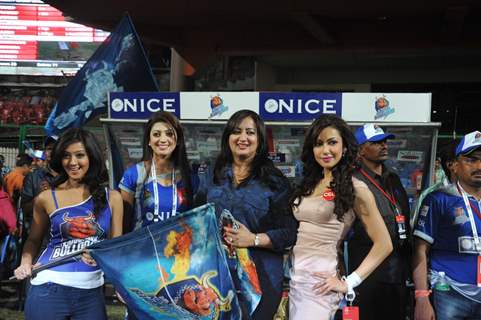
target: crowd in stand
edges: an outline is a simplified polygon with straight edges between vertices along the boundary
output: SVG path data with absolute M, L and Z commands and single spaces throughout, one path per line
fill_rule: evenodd
M 20 125 L 24 124 L 33 125 L 43 125 L 52 109 L 55 101 L 52 96 L 15 96 L 3 95 L 0 101 L 0 124 L 11 124 Z

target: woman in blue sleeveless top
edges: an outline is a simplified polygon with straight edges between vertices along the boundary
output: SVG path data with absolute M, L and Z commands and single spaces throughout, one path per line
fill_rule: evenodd
M 41 192 L 35 200 L 32 228 L 23 251 L 21 264 L 14 272 L 18 280 L 31 276 L 33 261 L 37 255 L 42 241 L 46 233 L 50 230 L 50 239 L 47 247 L 38 258 L 36 265 L 43 265 L 60 259 L 93 243 L 122 234 L 123 203 L 120 194 L 116 191 L 109 191 L 105 186 L 108 179 L 107 172 L 101 150 L 94 135 L 82 129 L 74 128 L 66 131 L 55 145 L 51 157 L 51 168 L 59 173 L 52 185 L 52 189 Z M 104 281 L 102 272 L 92 259 L 88 256 L 81 258 L 79 256 L 66 260 L 61 264 L 39 272 L 31 281 L 32 285 L 28 293 L 25 309 L 26 319 L 38 320 L 53 319 L 107 319 L 102 288 Z
M 192 207 L 193 195 L 198 185 L 198 179 L 196 175 L 192 175 L 186 153 L 183 130 L 179 121 L 174 115 L 168 112 L 157 112 L 150 118 L 145 127 L 143 141 L 143 156 L 142 161 L 126 170 L 119 184 L 123 200 L 133 208 L 133 228 L 136 229 L 154 223 L 164 221 L 180 212 L 186 211 Z
M 193 196 L 198 186 L 198 176 L 191 173 L 187 157 L 182 126 L 177 118 L 171 113 L 162 111 L 153 114 L 145 126 L 143 141 L 143 154 L 142 161 L 126 170 L 119 184 L 122 198 L 126 206 L 126 221 L 133 221 L 133 230 L 155 223 L 165 221 L 181 212 L 187 211 L 192 208 Z M 135 320 L 133 313 L 128 313 L 128 320 Z

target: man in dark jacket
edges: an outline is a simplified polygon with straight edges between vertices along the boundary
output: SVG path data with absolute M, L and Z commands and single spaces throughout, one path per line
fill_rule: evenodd
M 49 166 L 50 156 L 53 146 L 57 139 L 57 136 L 48 136 L 44 143 L 45 167 L 40 167 L 36 170 L 28 174 L 25 178 L 23 188 L 21 195 L 21 206 L 24 216 L 24 235 L 25 239 L 28 235 L 33 216 L 33 202 L 35 197 L 42 191 L 48 189 L 56 174 Z
M 366 124 L 356 131 L 356 138 L 360 146 L 359 151 L 361 165 L 355 176 L 367 184 L 374 196 L 378 208 L 390 234 L 393 245 L 393 252 L 358 288 L 357 302 L 358 302 L 361 320 L 375 320 L 394 319 L 405 320 L 409 296 L 409 292 L 406 286 L 406 281 L 410 271 L 410 262 L 411 258 L 409 221 L 410 212 L 408 198 L 398 175 L 384 165 L 384 161 L 388 159 L 387 139 L 394 138 L 393 134 L 386 134 L 379 126 L 372 124 Z M 348 245 L 349 255 L 349 270 L 354 270 L 358 267 L 370 250 L 372 243 L 360 221 L 356 220 L 353 226 L 353 233 Z

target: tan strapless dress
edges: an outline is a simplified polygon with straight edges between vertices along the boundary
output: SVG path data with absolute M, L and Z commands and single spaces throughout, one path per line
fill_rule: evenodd
M 337 310 L 342 295 L 334 292 L 319 296 L 312 288 L 319 280 L 312 275 L 313 272 L 328 272 L 334 276 L 337 272 L 338 263 L 337 252 L 340 243 L 350 228 L 355 217 L 353 210 L 349 210 L 344 216 L 344 221 L 340 222 L 334 214 L 334 202 L 325 200 L 321 195 L 302 199 L 301 203 L 294 211 L 294 215 L 299 222 L 299 226 L 296 244 L 293 249 L 289 299 L 289 319 L 308 320 L 306 319 L 329 320 Z M 363 182 L 353 178 L 354 187 L 367 187 Z

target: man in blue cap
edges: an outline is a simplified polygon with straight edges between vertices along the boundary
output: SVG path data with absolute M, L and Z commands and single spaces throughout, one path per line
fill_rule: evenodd
M 452 182 L 456 188 L 442 189 L 429 194 L 423 201 L 414 233 L 415 239 L 415 247 L 413 261 L 413 278 L 415 285 L 415 318 L 421 320 L 434 318 L 434 312 L 437 320 L 456 319 L 481 319 L 481 182 L 481 132 L 475 131 L 466 135 L 458 145 L 455 152 L 456 158 L 453 165 L 454 174 L 457 181 Z M 429 297 L 432 293 L 433 310 Z M 431 279 L 428 284 L 428 271 Z
M 25 177 L 23 189 L 21 195 L 21 205 L 24 215 L 24 232 L 23 237 L 27 238 L 33 216 L 33 199 L 42 191 L 48 189 L 50 185 L 57 173 L 50 169 L 49 163 L 50 159 L 50 155 L 54 145 L 58 138 L 57 136 L 48 136 L 44 142 L 44 167 L 40 167 L 36 170 Z
M 384 165 L 384 161 L 388 159 L 388 152 L 387 139 L 392 139 L 395 135 L 386 133 L 376 124 L 365 124 L 357 130 L 355 134 L 359 147 L 360 169 L 356 172 L 355 177 L 366 183 L 375 198 L 376 203 L 383 219 L 390 234 L 393 245 L 393 251 L 375 271 L 357 288 L 358 292 L 357 298 L 361 319 L 377 320 L 392 319 L 406 320 L 409 292 L 406 286 L 406 280 L 410 274 L 410 257 L 409 206 L 407 194 L 402 185 L 399 176 Z M 352 228 L 352 232 L 348 246 L 349 255 L 348 270 L 355 270 L 365 258 L 372 246 L 372 242 L 368 236 L 362 223 L 357 219 Z

